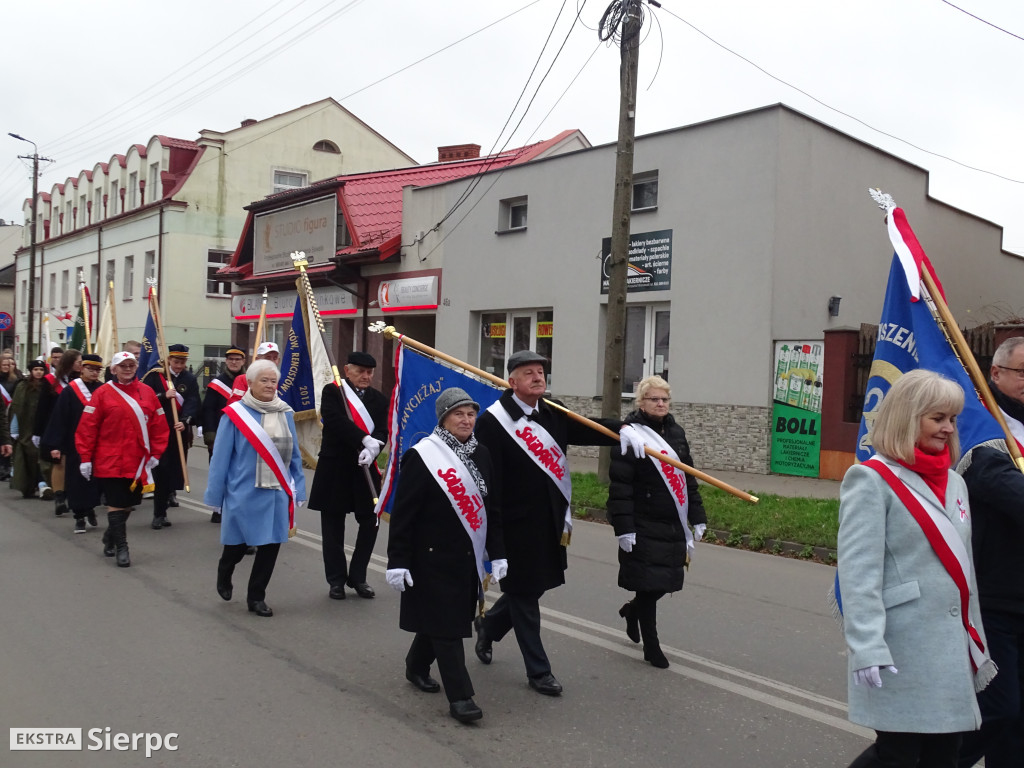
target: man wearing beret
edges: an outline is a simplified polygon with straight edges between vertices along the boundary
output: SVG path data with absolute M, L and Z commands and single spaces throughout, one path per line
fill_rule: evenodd
M 529 686 L 540 694 L 558 696 L 563 688 L 554 676 L 541 640 L 539 600 L 545 591 L 564 584 L 567 561 L 566 549 L 572 526 L 570 507 L 571 485 L 565 454 L 567 445 L 615 445 L 615 441 L 574 420 L 542 400 L 547 387 L 548 359 L 527 349 L 508 357 L 509 389 L 477 419 L 475 434 L 480 442 L 490 450 L 498 492 L 488 498 L 488 515 L 500 517 L 509 573 L 500 583 L 502 595 L 484 617 L 475 620 L 477 633 L 476 654 L 485 665 L 492 660 L 492 645 L 513 629 L 524 659 Z M 598 418 L 597 422 L 619 433 L 622 453 L 632 449 L 636 456 L 644 453 L 643 439 L 635 429 L 616 420 Z
M 225 353 L 225 368 L 208 382 L 202 405 L 202 421 L 203 439 L 211 458 L 217 429 L 223 410 L 232 400 L 235 379 L 244 372 L 246 353 L 238 347 L 231 347 Z M 214 513 L 211 520 L 219 523 L 220 513 Z
M 162 408 L 170 429 L 181 433 L 185 455 L 192 442 L 192 426 L 199 416 L 201 405 L 197 382 L 193 374 L 187 370 L 189 348 L 182 344 L 173 344 L 168 349 L 168 367 L 170 374 L 170 381 L 165 377 L 162 362 L 145 374 L 142 382 L 153 389 Z M 166 514 L 173 492 L 184 487 L 184 475 L 176 439 L 172 435 L 153 473 L 155 482 L 154 499 L 154 515 L 151 526 L 155 531 L 171 525 Z M 170 400 L 174 398 L 177 411 L 177 421 L 175 421 Z
M 369 353 L 351 352 L 344 368 L 345 377 L 340 387 L 333 383 L 326 385 L 321 397 L 322 442 L 309 500 L 309 509 L 321 511 L 322 551 L 330 599 L 345 599 L 345 585 L 351 586 L 361 598 L 371 599 L 376 595 L 367 582 L 367 568 L 377 536 L 377 520 L 374 510 L 374 498 L 379 493 L 381 476 L 374 461 L 388 438 L 388 398 L 370 385 L 377 362 Z M 347 564 L 344 546 L 345 517 L 353 511 L 359 527 L 351 562 Z

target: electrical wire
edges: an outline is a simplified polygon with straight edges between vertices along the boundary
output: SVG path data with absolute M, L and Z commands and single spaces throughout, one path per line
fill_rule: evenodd
M 948 0 L 939 0 L 942 2 L 972 18 L 1008 35 L 1020 40 L 1024 41 L 1024 37 L 1021 36 L 1009 31 L 970 12 L 956 5 Z
M 990 170 L 970 165 L 943 154 L 925 148 L 891 133 L 875 127 L 855 116 L 827 103 L 808 92 L 792 84 L 773 74 L 750 59 L 719 42 L 687 20 L 679 16 L 667 8 L 662 7 L 662 10 L 686 25 L 718 47 L 745 62 L 770 78 L 803 95 L 827 109 L 843 116 L 871 130 L 931 156 L 943 159 L 969 170 L 978 172 L 1016 184 L 1024 184 L 1024 179 L 1018 179 L 1006 176 Z

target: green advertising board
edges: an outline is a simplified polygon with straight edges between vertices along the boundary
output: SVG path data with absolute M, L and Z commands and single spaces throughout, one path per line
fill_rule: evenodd
M 819 473 L 820 445 L 820 425 L 823 345 L 819 342 L 777 342 L 775 352 L 775 384 L 772 415 L 771 472 L 799 476 L 817 477 Z

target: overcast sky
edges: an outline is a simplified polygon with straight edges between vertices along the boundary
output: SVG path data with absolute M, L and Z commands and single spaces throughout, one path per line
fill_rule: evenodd
M 433 161 L 438 145 L 476 142 L 487 151 L 511 138 L 504 124 L 519 125 L 507 146 L 518 146 L 577 127 L 595 144 L 614 141 L 617 132 L 618 50 L 598 41 L 596 28 L 609 0 L 244 0 L 177 0 L 173 4 L 118 0 L 38 0 L 5 4 L 0 159 L 0 218 L 22 222 L 22 201 L 31 194 L 30 166 L 15 156 L 32 152 L 31 146 L 5 136 L 10 130 L 38 143 L 40 155 L 52 158 L 39 184 L 42 191 L 158 133 L 193 140 L 200 129 L 229 130 L 246 118 L 261 119 L 331 96 L 419 162 Z M 637 132 L 642 134 L 781 102 L 931 171 L 931 195 L 1005 227 L 1004 247 L 1024 256 L 1024 3 L 1019 0 L 954 0 L 962 11 L 941 0 L 662 0 L 662 9 L 648 6 L 640 68 Z

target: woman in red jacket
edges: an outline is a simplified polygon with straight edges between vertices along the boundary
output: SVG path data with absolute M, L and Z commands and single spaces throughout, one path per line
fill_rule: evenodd
M 130 561 L 126 538 L 126 522 L 135 505 L 140 504 L 143 491 L 152 489 L 152 467 L 156 465 L 168 442 L 169 429 L 153 390 L 136 380 L 137 361 L 131 353 L 121 352 L 114 355 L 110 368 L 115 378 L 95 391 L 90 405 L 85 407 L 76 436 L 76 446 L 81 459 L 80 472 L 88 480 L 94 473 L 108 504 L 108 528 L 103 538 L 105 556 L 116 556 L 118 567 L 130 567 Z

